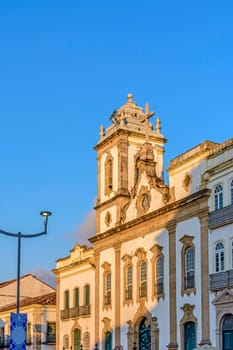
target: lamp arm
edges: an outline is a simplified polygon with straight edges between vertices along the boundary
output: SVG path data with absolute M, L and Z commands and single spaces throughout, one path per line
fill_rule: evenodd
M 18 237 L 19 235 L 19 233 L 12 233 L 2 230 L 0 230 L 0 234 L 1 233 L 8 236 L 14 237 Z
M 42 232 L 33 234 L 27 234 L 29 235 L 25 234 L 21 234 L 21 237 L 24 238 L 28 238 L 37 237 L 42 235 L 46 235 L 48 233 L 45 231 Z
M 20 236 L 22 238 L 28 238 L 37 237 L 42 235 L 46 235 L 47 233 L 47 231 L 39 232 L 41 233 L 30 234 L 26 235 L 28 234 L 21 234 L 20 232 L 18 233 L 13 233 L 7 232 L 3 230 L 0 230 L 0 233 L 8 236 L 14 237 L 18 237 Z

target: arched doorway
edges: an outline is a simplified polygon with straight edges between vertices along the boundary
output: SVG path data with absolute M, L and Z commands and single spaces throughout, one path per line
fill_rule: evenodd
M 77 327 L 74 331 L 74 350 L 80 350 L 81 340 L 81 333 L 79 329 Z
M 187 350 L 193 350 L 196 346 L 196 338 L 195 323 L 193 322 L 186 322 L 184 325 L 184 349 Z
M 222 328 L 222 338 L 223 350 L 232 350 L 233 348 L 233 315 L 231 314 L 227 314 L 224 318 Z
M 151 348 L 151 330 L 150 321 L 145 317 L 144 317 L 141 322 L 139 328 L 139 349 L 142 350 L 150 350 Z
M 112 350 L 112 333 L 109 331 L 108 330 L 105 334 L 105 350 Z

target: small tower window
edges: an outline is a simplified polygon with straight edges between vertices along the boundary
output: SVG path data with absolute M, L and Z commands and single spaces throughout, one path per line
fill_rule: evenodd
M 108 160 L 108 164 L 107 169 L 108 169 L 107 173 L 108 183 L 108 188 L 112 190 L 112 160 L 110 159 Z
M 105 194 L 108 194 L 112 192 L 113 188 L 113 160 L 111 155 L 108 155 L 108 156 L 105 163 Z

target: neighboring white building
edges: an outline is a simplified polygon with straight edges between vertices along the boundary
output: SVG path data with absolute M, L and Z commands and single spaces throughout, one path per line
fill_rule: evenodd
M 130 350 L 135 346 L 139 349 L 163 350 L 167 348 L 171 350 L 192 350 L 198 345 L 216 345 L 225 350 L 233 349 L 232 296 L 233 279 L 229 270 L 233 269 L 232 254 L 231 214 L 219 224 L 222 219 L 220 213 L 231 211 L 233 192 L 233 182 L 230 174 L 233 170 L 232 157 L 232 139 L 222 144 L 206 141 L 171 160 L 168 170 L 168 184 L 164 179 L 164 154 L 166 139 L 161 132 L 160 118 L 154 125 L 148 120 L 153 116 L 147 103 L 144 110 L 133 101 L 133 96 L 129 93 L 128 101 L 111 115 L 112 124 L 105 130 L 103 125 L 100 130 L 100 138 L 96 146 L 98 166 L 98 185 L 96 209 L 96 235 L 89 238 L 93 248 L 75 246 L 69 257 L 58 260 L 55 271 L 57 278 L 57 344 L 66 349 L 71 346 L 75 350 L 79 350 L 82 344 L 84 350 L 93 349 L 96 342 L 101 349 L 109 350 L 118 345 Z M 74 314 L 76 288 L 82 291 L 89 282 L 91 312 L 87 315 Z M 221 188 L 229 194 L 221 198 Z M 228 298 L 229 303 L 223 307 L 222 301 Z M 72 302 L 67 303 L 68 295 L 72 295 Z M 223 248 L 219 248 L 219 243 L 223 243 Z M 90 342 L 86 341 L 88 332 Z M 228 206 L 225 210 L 222 206 Z
M 27 313 L 27 344 L 29 348 L 39 347 L 50 350 L 55 349 L 56 335 L 56 290 L 31 274 L 28 274 L 20 278 L 20 313 Z M 0 345 L 1 347 L 9 345 L 10 331 L 10 314 L 16 312 L 16 296 L 17 282 L 14 278 L 14 280 L 7 281 L 0 283 Z
M 233 349 L 233 139 L 230 139 L 218 146 L 207 158 L 205 171 L 202 176 L 203 180 L 211 190 L 211 195 L 209 198 L 209 250 L 210 296 L 210 326 L 213 338 L 216 339 L 216 344 L 219 349 Z

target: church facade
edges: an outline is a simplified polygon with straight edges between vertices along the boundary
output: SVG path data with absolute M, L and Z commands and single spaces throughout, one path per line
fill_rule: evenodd
M 57 343 L 68 349 L 70 345 L 76 350 L 82 348 L 88 350 L 98 344 L 99 349 L 109 350 L 119 345 L 126 349 L 177 350 L 191 350 L 200 345 L 213 345 L 225 350 L 233 344 L 233 235 L 232 231 L 233 183 L 233 139 L 222 144 L 206 141 L 171 160 L 168 170 L 168 184 L 164 178 L 164 155 L 166 139 L 161 132 L 160 118 L 156 118 L 155 125 L 151 122 L 154 114 L 146 103 L 144 110 L 135 103 L 132 95 L 128 94 L 126 103 L 111 115 L 111 125 L 106 129 L 102 126 L 100 130 L 100 138 L 96 146 L 98 169 L 98 185 L 96 209 L 96 235 L 90 238 L 91 248 L 76 245 L 68 258 L 58 259 L 55 271 L 57 278 Z M 85 304 L 90 313 L 85 315 L 81 311 Z M 78 302 L 75 292 L 82 295 Z

